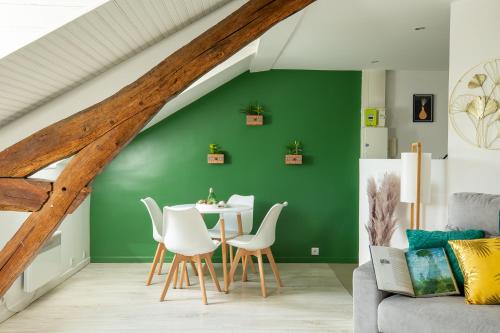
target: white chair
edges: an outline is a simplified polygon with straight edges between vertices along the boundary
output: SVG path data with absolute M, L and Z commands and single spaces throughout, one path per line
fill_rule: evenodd
M 175 286 L 179 264 L 182 264 L 181 271 L 185 271 L 187 261 L 193 261 L 196 263 L 202 296 L 203 303 L 207 305 L 207 300 L 204 280 L 204 276 L 202 272 L 202 260 L 204 259 L 209 271 L 218 291 L 221 291 L 213 265 L 211 258 L 213 251 L 217 249 L 219 242 L 211 239 L 208 231 L 201 215 L 198 210 L 194 208 L 182 209 L 177 209 L 169 207 L 164 207 L 164 214 L 165 224 L 168 228 L 164 238 L 164 243 L 169 245 L 169 250 L 175 254 L 159 301 L 164 301 L 168 288 L 173 277 Z
M 253 226 L 253 218 L 254 196 L 252 195 L 245 196 L 234 194 L 227 201 L 227 205 L 243 205 L 252 207 L 252 210 L 241 212 L 242 234 L 246 235 L 251 233 Z M 226 240 L 234 238 L 239 235 L 238 220 L 236 213 L 227 213 L 221 214 L 220 218 L 223 218 L 225 223 L 225 234 Z M 220 240 L 221 235 L 220 232 L 220 223 L 219 222 L 211 229 L 209 229 L 210 236 L 214 239 Z M 229 246 L 230 261 L 233 262 L 233 251 L 232 246 Z M 255 272 L 255 269 L 251 261 L 251 269 Z
M 163 243 L 163 219 L 162 212 L 160 208 L 154 199 L 148 197 L 141 200 L 147 209 L 152 222 L 153 238 L 158 244 L 151 268 L 148 277 L 146 281 L 146 285 L 150 285 L 155 271 L 158 264 L 160 264 L 158 271 L 158 275 L 162 274 L 161 273 L 161 269 L 165 254 L 166 248 Z
M 148 197 L 141 200 L 147 209 L 152 222 L 153 238 L 158 244 L 151 268 L 146 281 L 146 285 L 150 285 L 156 269 L 159 263 L 158 271 L 158 275 L 161 275 L 162 267 L 166 255 L 167 249 L 163 242 L 163 234 L 165 229 L 163 225 L 163 215 L 161 209 L 153 198 Z M 187 276 L 187 269 L 185 273 L 186 284 L 189 286 L 189 279 Z M 183 284 L 184 276 L 180 283 Z M 193 267 L 194 270 L 194 264 Z
M 234 278 L 234 274 L 240 260 L 243 259 L 243 280 L 246 279 L 247 268 L 246 264 L 251 257 L 252 256 L 257 256 L 258 262 L 262 296 L 266 298 L 267 294 L 265 284 L 262 254 L 267 255 L 270 264 L 277 282 L 280 287 L 284 287 L 283 286 L 276 263 L 272 254 L 271 247 L 275 241 L 275 235 L 276 225 L 279 216 L 282 210 L 289 203 L 285 202 L 282 204 L 276 204 L 268 211 L 255 235 L 245 235 L 239 236 L 227 241 L 227 243 L 238 248 L 234 259 L 231 265 L 229 285 Z

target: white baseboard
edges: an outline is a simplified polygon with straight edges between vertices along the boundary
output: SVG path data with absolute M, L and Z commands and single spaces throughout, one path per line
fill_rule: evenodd
M 76 265 L 72 267 L 39 289 L 32 293 L 25 293 L 26 297 L 24 297 L 17 302 L 8 306 L 5 303 L 4 298 L 0 298 L 0 323 L 4 321 L 16 313 L 21 311 L 37 299 L 48 292 L 82 269 L 90 263 L 90 258 L 85 258 Z

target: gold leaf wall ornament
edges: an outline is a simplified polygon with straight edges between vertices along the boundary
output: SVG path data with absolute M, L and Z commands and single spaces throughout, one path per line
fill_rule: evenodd
M 496 59 L 478 65 L 465 73 L 457 83 L 452 92 L 450 97 L 448 115 L 453 128 L 459 137 L 470 144 L 483 149 L 500 150 L 500 59 Z
M 489 77 L 496 85 L 500 85 L 500 59 L 496 59 L 492 61 L 490 61 L 485 63 L 483 67 Z
M 493 98 L 489 98 L 487 102 L 486 101 L 487 97 L 483 96 L 475 96 L 467 105 L 465 111 L 471 114 L 477 119 L 482 119 L 494 113 L 498 110 L 499 105 L 497 101 Z
M 482 87 L 487 78 L 488 77 L 484 74 L 475 74 L 468 84 L 468 88 L 473 89 L 475 88 Z

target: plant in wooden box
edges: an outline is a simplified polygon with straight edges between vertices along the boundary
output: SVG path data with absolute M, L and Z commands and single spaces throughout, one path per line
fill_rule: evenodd
M 212 143 L 213 144 L 209 144 L 208 159 L 208 163 L 211 164 L 224 164 L 224 155 L 222 151 L 220 149 L 219 145 Z
M 291 164 L 295 165 L 302 164 L 302 156 L 303 146 L 301 142 L 296 140 L 294 140 L 294 141 L 287 145 L 286 150 L 287 148 L 287 153 L 285 156 L 285 164 Z
M 264 111 L 264 107 L 257 103 L 254 105 L 251 104 L 241 110 L 241 112 L 246 114 L 246 125 L 249 126 L 262 126 L 264 122 L 263 123 L 264 115 L 263 117 Z

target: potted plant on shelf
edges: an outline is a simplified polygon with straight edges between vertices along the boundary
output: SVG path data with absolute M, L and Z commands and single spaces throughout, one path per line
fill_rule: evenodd
M 294 164 L 292 165 L 302 164 L 302 158 L 303 146 L 301 142 L 296 140 L 294 140 L 294 141 L 287 145 L 286 150 L 287 148 L 287 153 L 285 157 L 285 164 Z
M 213 144 L 209 144 L 208 157 L 208 163 L 211 164 L 224 164 L 224 155 L 220 149 L 219 145 L 212 143 Z
M 246 114 L 246 125 L 249 126 L 261 126 L 263 125 L 263 121 L 264 107 L 258 103 L 255 105 L 250 104 L 250 105 L 241 110 L 241 112 Z

